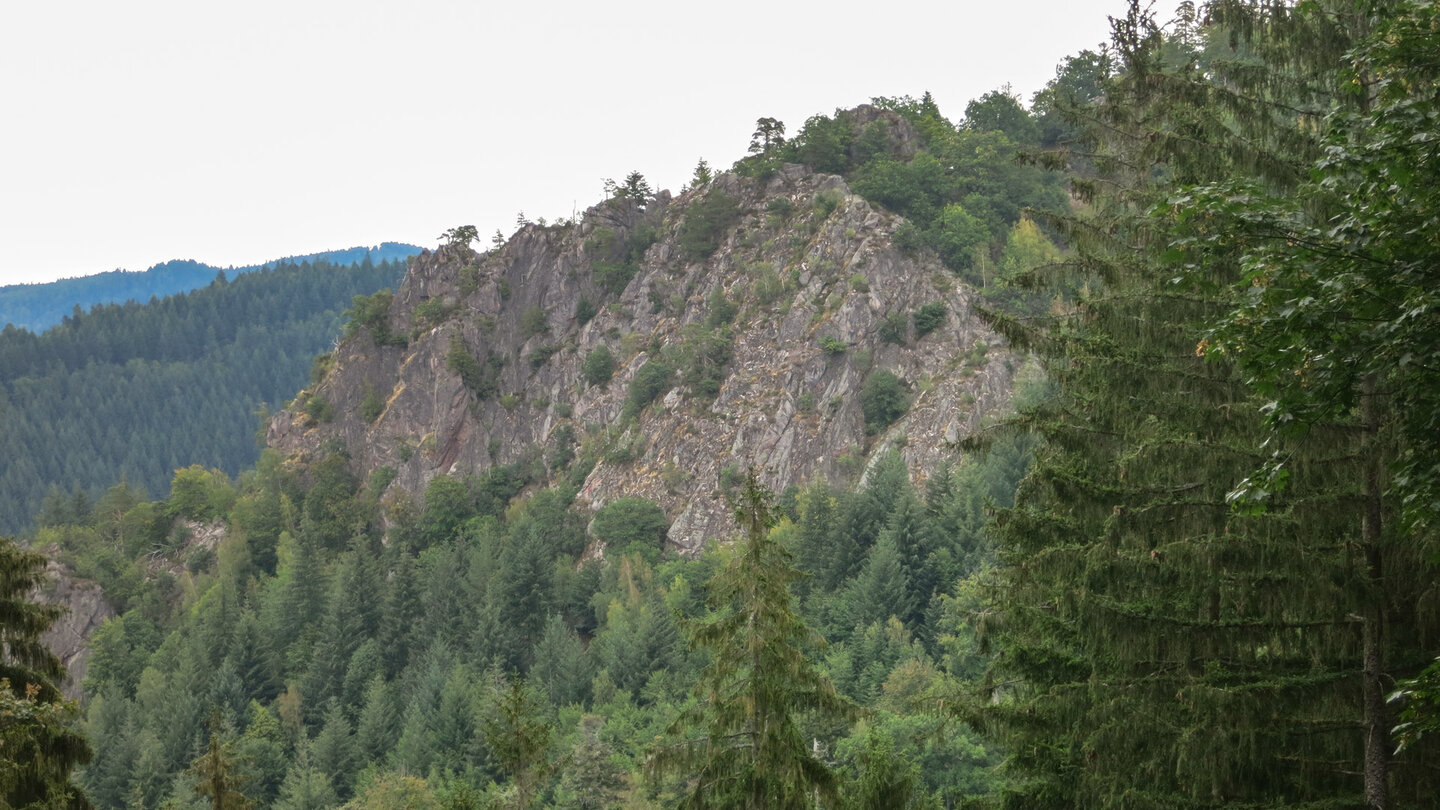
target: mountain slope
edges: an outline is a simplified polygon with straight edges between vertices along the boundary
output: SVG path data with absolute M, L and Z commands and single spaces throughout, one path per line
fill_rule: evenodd
M 858 198 L 840 177 L 789 164 L 766 180 L 726 174 L 675 199 L 619 196 L 589 210 L 579 222 L 524 227 L 502 247 L 479 256 L 458 245 L 418 259 L 393 299 L 379 302 L 336 350 L 328 376 L 270 423 L 268 442 L 286 454 L 317 460 L 343 443 L 358 474 L 389 467 L 395 474 L 389 495 L 420 494 L 435 475 L 474 476 L 507 464 L 544 468 L 539 477 L 569 476 L 594 509 L 621 496 L 644 496 L 662 505 L 671 521 L 670 543 L 693 552 L 708 538 L 730 535 L 730 515 L 722 493 L 748 464 L 776 491 L 820 476 L 838 482 L 862 475 L 867 459 L 883 448 L 900 448 L 913 474 L 922 477 L 940 463 L 948 443 L 973 431 L 1008 402 L 1014 360 L 969 310 L 974 293 L 928 253 L 908 255 L 895 247 L 894 235 L 905 221 Z M 615 359 L 614 378 L 601 381 L 586 361 L 604 350 Z M 912 316 L 924 309 L 930 333 L 918 335 Z M 579 443 L 579 460 L 567 471 L 569 443 Z
M 116 270 L 82 277 L 62 279 L 49 283 L 0 286 L 0 325 L 9 324 L 38 333 L 55 326 L 74 313 L 76 306 L 84 313 L 97 305 L 135 301 L 143 304 L 151 299 L 195 290 L 206 286 L 222 273 L 232 281 L 242 274 L 285 264 L 320 263 L 351 265 L 369 261 L 376 264 L 392 261 L 403 261 L 420 252 L 421 248 L 399 243 L 388 242 L 372 247 L 359 247 L 286 258 L 237 268 L 223 268 L 190 260 L 175 260 L 156 265 L 144 271 Z
M 157 496 L 166 492 L 176 468 L 198 463 L 234 475 L 257 460 L 254 411 L 264 404 L 279 406 L 305 384 L 313 356 L 333 344 L 341 326 L 341 313 L 353 298 L 396 283 L 403 272 L 402 264 L 365 262 L 348 268 L 313 263 L 245 273 L 232 282 L 217 281 L 202 289 L 147 304 L 106 305 L 39 335 L 10 327 L 0 332 L 0 453 L 0 532 L 16 531 L 32 521 L 48 492 L 79 490 L 93 496 L 123 478 Z

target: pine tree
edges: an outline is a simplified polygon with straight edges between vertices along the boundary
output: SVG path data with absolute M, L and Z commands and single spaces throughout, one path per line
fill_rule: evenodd
M 727 564 L 709 583 L 710 616 L 693 627 L 692 644 L 712 652 L 712 661 L 695 689 L 700 703 L 683 713 L 669 728 L 670 739 L 652 754 L 651 772 L 693 775 L 683 806 L 697 809 L 810 810 L 817 795 L 832 801 L 837 780 L 800 731 L 800 713 L 812 711 L 825 718 L 847 718 L 854 710 L 808 660 L 805 650 L 819 641 L 796 615 L 789 587 L 800 575 L 789 552 L 769 535 L 774 519 L 770 497 L 751 469 L 736 503 L 736 519 L 744 532 Z

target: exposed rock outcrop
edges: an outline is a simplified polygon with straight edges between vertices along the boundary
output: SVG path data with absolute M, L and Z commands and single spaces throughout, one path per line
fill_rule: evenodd
M 60 658 L 66 669 L 66 680 L 61 686 L 62 691 L 68 698 L 79 698 L 91 652 L 86 644 L 91 636 L 107 620 L 116 614 L 105 598 L 100 586 L 93 582 L 76 578 L 59 563 L 51 560 L 46 567 L 46 582 L 34 596 L 36 601 L 63 605 L 67 611 L 41 636 L 41 641 Z
M 841 178 L 790 165 L 764 181 L 727 174 L 673 199 L 665 192 L 645 205 L 622 196 L 590 209 L 577 222 L 525 226 L 506 243 L 482 255 L 456 245 L 417 258 L 385 317 L 384 330 L 408 338 L 407 346 L 380 345 L 365 328 L 340 343 L 327 376 L 269 424 L 268 444 L 294 457 L 316 459 L 343 443 L 361 475 L 385 465 L 397 473 L 389 487 L 418 495 L 434 475 L 468 475 L 524 458 L 547 458 L 565 424 L 598 462 L 584 478 L 580 495 L 595 507 L 626 494 L 647 497 L 663 505 L 673 522 L 669 540 L 686 552 L 733 531 L 721 484 L 749 464 L 776 490 L 818 477 L 855 482 L 880 450 L 898 449 L 918 479 L 954 452 L 948 446 L 1008 406 L 1014 358 L 972 312 L 973 292 L 930 255 L 906 253 L 895 245 L 903 220 L 854 195 Z M 667 379 L 664 392 L 635 416 L 625 413 L 629 386 L 646 363 L 663 357 L 684 366 L 706 336 L 729 340 L 729 362 L 711 376 L 719 391 L 708 397 L 680 372 Z M 883 368 L 907 382 L 911 404 L 903 418 L 868 436 L 860 394 L 867 375 Z M 619 365 L 607 384 L 588 385 L 581 370 L 586 356 L 603 344 Z M 457 346 L 491 377 L 478 390 L 455 371 Z M 943 305 L 946 316 L 931 332 L 918 336 L 911 315 L 926 305 Z M 716 307 L 735 307 L 731 325 L 721 326 Z

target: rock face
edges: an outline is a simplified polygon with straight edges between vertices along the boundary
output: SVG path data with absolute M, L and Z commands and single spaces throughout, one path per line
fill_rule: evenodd
M 558 476 L 552 449 L 569 432 L 596 463 L 579 488 L 593 509 L 621 496 L 649 497 L 668 511 L 671 543 L 687 553 L 734 530 L 721 489 L 749 464 L 776 490 L 819 477 L 855 484 L 879 452 L 898 449 L 918 480 L 954 453 L 949 446 L 1008 405 L 1015 361 L 1002 342 L 972 314 L 973 292 L 927 254 L 909 255 L 894 245 L 903 220 L 853 195 L 842 179 L 791 165 L 765 180 L 723 174 L 701 188 L 644 202 L 621 196 L 590 209 L 577 222 L 525 226 L 507 242 L 482 255 L 457 245 L 418 257 L 383 318 L 381 334 L 405 336 L 407 345 L 380 345 L 373 322 L 339 343 L 325 378 L 272 420 L 268 444 L 295 458 L 317 460 L 343 443 L 358 474 L 389 466 L 395 473 L 386 496 L 421 495 L 432 476 L 478 474 L 495 465 L 539 458 Z M 867 436 L 861 395 L 867 376 L 887 370 L 906 382 L 910 407 L 899 420 Z M 626 413 L 627 392 L 643 366 L 661 360 L 683 369 L 665 378 L 662 392 L 638 413 Z M 588 384 L 581 368 L 588 355 L 603 345 L 614 355 L 617 370 L 607 383 Z M 947 313 L 932 331 L 918 336 L 912 315 L 928 304 Z M 467 386 L 457 371 L 457 350 L 475 360 L 470 379 L 488 374 L 485 384 Z
M 58 562 L 50 561 L 46 569 L 46 583 L 34 597 L 38 601 L 63 605 L 67 610 L 41 637 L 41 641 L 60 658 L 66 669 L 66 680 L 60 687 L 67 698 L 79 699 L 90 655 L 87 643 L 92 634 L 107 620 L 115 615 L 113 608 L 108 604 L 100 587 L 93 582 L 77 579 Z

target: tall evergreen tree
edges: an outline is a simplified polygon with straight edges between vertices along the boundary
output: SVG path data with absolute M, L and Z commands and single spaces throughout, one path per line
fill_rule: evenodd
M 812 711 L 825 718 L 849 717 L 853 708 L 815 668 L 804 651 L 819 641 L 795 613 L 789 585 L 801 576 L 789 552 L 771 537 L 774 515 L 770 497 L 751 468 L 737 500 L 736 517 L 743 533 L 728 563 L 708 584 L 712 614 L 693 628 L 692 643 L 713 653 L 712 661 L 697 685 L 698 702 L 670 726 L 671 739 L 652 754 L 651 768 L 655 773 L 676 772 L 694 776 L 683 802 L 689 809 L 810 810 L 817 795 L 831 801 L 837 788 L 834 774 L 816 755 L 800 730 L 800 713 Z
M 1166 222 L 1194 203 L 1181 189 L 1237 176 L 1279 194 L 1305 178 L 1320 151 L 1311 123 L 1330 107 L 1352 104 L 1330 65 L 1365 33 L 1368 7 L 1385 14 L 1393 4 L 1225 2 L 1207 4 L 1208 27 L 1185 23 L 1168 39 L 1136 5 L 1115 23 L 1114 52 L 1122 68 L 1100 102 L 1083 109 L 1099 179 L 1076 182 L 1093 203 L 1091 221 L 1058 222 L 1079 252 L 1069 271 L 1085 276 L 1082 293 L 1044 318 L 1025 322 L 990 315 L 1010 337 L 1044 356 L 1059 392 L 1027 418 L 1046 441 L 1015 505 L 1000 518 L 1000 655 L 991 671 L 1002 701 L 981 711 L 1009 747 L 1009 807 L 1295 806 L 1423 803 L 1437 791 L 1433 775 L 1385 750 L 1385 711 L 1377 687 L 1393 670 L 1417 665 L 1418 642 L 1437 627 L 1414 608 L 1435 573 L 1412 553 L 1378 534 L 1388 507 L 1372 473 L 1379 457 L 1364 407 L 1321 425 L 1306 443 L 1269 435 L 1253 381 L 1227 361 L 1205 362 L 1202 340 L 1247 293 L 1236 254 L 1218 249 L 1202 256 Z M 1265 509 L 1235 510 L 1233 498 L 1275 449 L 1292 462 L 1286 488 L 1267 487 Z

